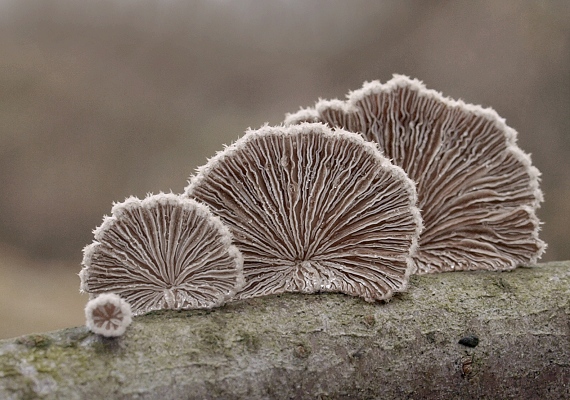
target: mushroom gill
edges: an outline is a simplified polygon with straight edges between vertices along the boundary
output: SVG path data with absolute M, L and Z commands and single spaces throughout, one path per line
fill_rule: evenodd
M 339 292 L 362 297 L 368 301 L 388 299 L 393 293 L 404 289 L 413 264 L 411 258 L 421 226 L 414 185 L 401 168 L 395 166 L 382 156 L 374 144 L 365 141 L 359 135 L 341 130 L 332 130 L 321 124 L 303 124 L 289 127 L 265 127 L 247 132 L 242 138 L 215 156 L 191 178 L 186 195 L 206 204 L 232 231 L 236 245 L 243 254 L 245 286 L 235 297 L 239 299 L 286 292 L 311 293 L 321 291 Z
M 210 308 L 220 305 L 234 295 L 243 285 L 242 258 L 238 249 L 231 244 L 231 234 L 218 218 L 211 214 L 206 206 L 170 193 L 150 196 L 143 200 L 131 197 L 124 202 L 114 205 L 111 217 L 106 217 L 102 225 L 94 231 L 95 241 L 84 249 L 83 268 L 80 273 L 81 291 L 90 293 L 92 298 L 99 294 L 113 292 L 129 302 L 136 316 L 153 310 L 168 309 Z
M 367 83 L 360 89 L 349 94 L 347 101 L 319 101 L 314 108 L 308 108 L 287 116 L 285 123 L 320 122 L 359 133 L 366 139 L 377 143 L 385 156 L 404 169 L 416 185 L 418 201 L 425 227 L 420 237 L 418 251 L 414 258 L 418 273 L 478 269 L 501 270 L 535 263 L 547 247 L 538 235 L 540 223 L 535 212 L 543 198 L 539 185 L 539 172 L 531 163 L 530 157 L 516 145 L 517 133 L 493 110 L 446 98 L 436 91 L 426 89 L 420 81 L 397 75 L 384 85 L 376 81 Z

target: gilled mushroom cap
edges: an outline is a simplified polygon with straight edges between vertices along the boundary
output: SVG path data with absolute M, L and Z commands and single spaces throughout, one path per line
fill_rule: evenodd
M 315 108 L 305 109 L 287 116 L 286 124 L 317 121 L 359 133 L 365 138 L 378 144 L 384 155 L 403 168 L 416 183 L 418 201 L 425 227 L 420 237 L 419 248 L 415 258 L 418 273 L 458 270 L 489 269 L 493 270 L 512 269 L 519 265 L 534 264 L 547 247 L 538 237 L 540 223 L 535 212 L 543 198 L 539 185 L 539 172 L 531 163 L 530 157 L 516 145 L 517 133 L 493 110 L 446 98 L 436 91 L 426 89 L 420 81 L 396 75 L 384 85 L 377 81 L 365 83 L 362 89 L 350 93 L 347 100 L 318 101 Z
M 195 201 L 171 194 L 157 194 L 141 200 L 132 196 L 122 203 L 114 204 L 111 217 L 106 217 L 102 225 L 94 231 L 95 241 L 84 249 L 83 268 L 80 274 L 81 282 L 81 291 L 90 293 L 92 299 L 99 294 L 113 292 L 129 302 L 135 315 L 159 309 L 176 309 L 209 308 L 220 305 L 235 294 L 243 285 L 242 256 L 238 249 L 231 244 L 231 234 L 221 221 L 210 212 L 206 206 Z
M 401 168 L 395 166 L 382 156 L 374 144 L 364 141 L 359 135 L 341 130 L 332 130 L 321 124 L 304 124 L 290 127 L 265 127 L 247 132 L 245 136 L 215 156 L 193 176 L 185 194 L 206 204 L 231 229 L 236 244 L 244 256 L 245 287 L 235 298 L 246 298 L 286 292 L 312 293 L 318 291 L 341 292 L 362 297 L 369 301 L 387 299 L 395 292 L 405 288 L 412 266 L 411 258 L 421 226 L 414 185 Z
M 86 323 L 87 327 L 94 333 L 107 337 L 117 337 L 123 335 L 126 329 L 132 323 L 132 312 L 129 304 L 114 293 L 107 293 L 90 300 L 87 304 L 85 309 Z

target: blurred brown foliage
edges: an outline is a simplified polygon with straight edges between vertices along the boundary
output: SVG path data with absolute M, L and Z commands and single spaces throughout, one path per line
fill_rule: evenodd
M 41 260 L 66 260 L 78 271 L 82 247 L 92 241 L 92 231 L 110 211 L 112 201 L 121 201 L 129 195 L 144 196 L 147 192 L 182 191 L 191 172 L 224 145 L 239 137 L 247 127 L 281 123 L 284 114 L 312 104 L 319 98 L 341 97 L 367 80 L 388 80 L 394 72 L 413 76 L 449 96 L 495 108 L 519 134 L 519 145 L 533 156 L 533 162 L 542 172 L 546 200 L 538 215 L 545 222 L 541 237 L 550 245 L 543 260 L 570 259 L 570 106 L 570 2 L 564 0 L 522 2 L 515 0 L 460 1 L 358 0 L 351 1 L 179 0 L 0 0 L 0 241 Z

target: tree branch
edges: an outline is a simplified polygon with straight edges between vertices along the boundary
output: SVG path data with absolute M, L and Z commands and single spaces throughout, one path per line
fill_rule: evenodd
M 380 398 L 384 399 L 425 398 L 465 399 L 494 398 L 530 398 L 555 399 L 570 398 L 570 262 L 558 262 L 506 272 L 463 272 L 413 277 L 408 291 L 385 304 L 372 304 L 340 294 L 301 295 L 290 294 L 237 302 L 211 311 L 158 312 L 136 318 L 122 338 L 106 339 L 93 334 L 82 327 L 0 341 L 0 398 L 82 399 L 86 398 L 193 399 L 216 398 L 271 399 L 308 398 Z

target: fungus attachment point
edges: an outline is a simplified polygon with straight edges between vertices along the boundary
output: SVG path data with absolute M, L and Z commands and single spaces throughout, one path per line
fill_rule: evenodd
M 414 185 L 402 169 L 391 164 L 372 143 L 364 141 L 359 135 L 341 130 L 334 131 L 322 124 L 305 124 L 291 127 L 269 127 L 247 132 L 245 136 L 215 156 L 192 177 L 185 195 L 206 204 L 229 227 L 244 258 L 245 287 L 235 298 L 246 298 L 286 292 L 312 293 L 319 291 L 339 292 L 362 297 L 369 301 L 388 299 L 394 292 L 405 289 L 412 266 L 411 258 L 421 226 Z
M 101 226 L 95 230 L 95 241 L 84 249 L 83 269 L 80 274 L 82 291 L 90 293 L 93 297 L 101 293 L 113 292 L 118 294 L 130 303 L 135 315 L 161 309 L 176 309 L 209 308 L 221 305 L 243 286 L 242 257 L 238 249 L 231 244 L 231 234 L 221 221 L 211 213 L 205 205 L 171 194 L 158 194 L 142 200 L 132 197 L 121 203 L 114 205 L 111 217 L 106 218 Z
M 411 179 L 415 181 L 418 195 L 418 207 L 422 213 L 424 229 L 420 237 L 418 251 L 414 259 L 418 273 L 479 269 L 502 270 L 535 263 L 545 250 L 545 244 L 538 236 L 540 223 L 535 212 L 543 198 L 539 185 L 539 171 L 531 165 L 531 159 L 516 144 L 516 134 L 495 111 L 443 97 L 440 93 L 427 89 L 420 81 L 397 75 L 384 85 L 377 81 L 365 83 L 362 89 L 350 93 L 347 101 L 319 101 L 316 106 L 287 116 L 286 125 L 304 122 L 323 122 L 331 126 L 359 133 L 366 139 L 377 143 L 385 156 L 404 169 Z
M 86 325 L 92 332 L 107 337 L 117 337 L 123 335 L 126 329 L 132 321 L 131 313 L 131 309 L 128 303 L 117 295 L 112 293 L 107 293 L 99 296 L 93 299 L 88 302 L 85 309 Z

